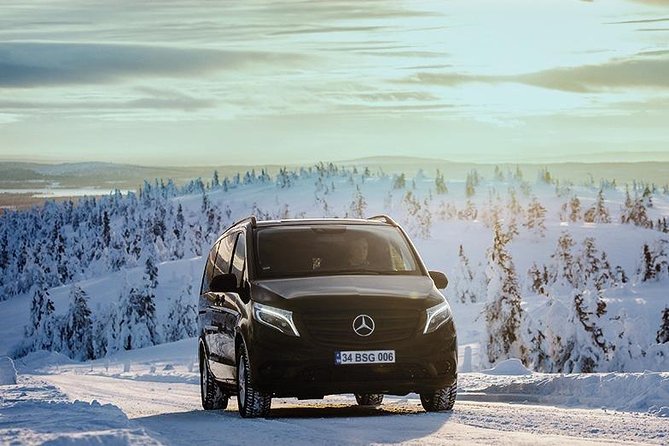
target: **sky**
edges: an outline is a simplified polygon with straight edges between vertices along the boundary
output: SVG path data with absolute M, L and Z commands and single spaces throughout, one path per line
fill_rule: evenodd
M 363 157 L 398 155 L 480 162 L 521 162 L 572 161 L 669 158 L 669 0 L 442 0 L 434 1 L 352 0 L 134 1 L 3 0 L 0 18 L 0 159 L 55 162 L 106 161 L 160 166 L 179 165 L 272 164 L 345 160 Z

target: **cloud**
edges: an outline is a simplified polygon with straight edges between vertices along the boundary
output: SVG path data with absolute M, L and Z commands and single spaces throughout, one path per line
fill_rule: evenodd
M 215 107 L 215 102 L 208 99 L 195 98 L 182 93 L 168 90 L 161 90 L 153 88 L 136 88 L 137 92 L 142 93 L 141 97 L 133 99 L 118 101 L 92 101 L 88 99 L 79 101 L 75 100 L 67 101 L 0 100 L 0 111 L 23 112 L 43 112 L 51 113 L 55 111 L 67 112 L 82 111 L 90 111 L 141 110 L 145 109 L 164 110 L 195 111 Z
M 613 61 L 598 65 L 589 65 L 570 68 L 558 68 L 517 77 L 518 81 L 529 84 L 557 90 L 576 92 L 586 92 L 609 88 L 626 88 L 630 87 L 645 88 L 669 88 L 669 59 L 653 59 L 649 58 L 635 59 Z
M 176 77 L 198 76 L 221 70 L 234 70 L 253 65 L 283 65 L 303 57 L 292 54 L 255 51 L 238 51 L 158 46 L 88 43 L 0 42 L 0 87 L 22 87 L 55 86 L 74 84 L 92 84 L 117 82 L 129 78 L 141 78 L 153 76 Z
M 528 74 L 497 76 L 456 73 L 419 73 L 406 81 L 414 83 L 422 83 L 449 86 L 472 82 L 493 83 L 511 82 L 570 92 L 594 92 L 607 89 L 644 88 L 669 89 L 669 58 L 648 57 L 647 53 L 641 53 L 636 56 L 628 59 L 620 59 L 612 60 L 602 64 L 571 67 L 560 67 Z M 663 52 L 655 52 L 654 55 L 663 55 Z
M 606 24 L 637 24 L 652 23 L 669 21 L 669 18 L 656 18 L 654 19 L 648 19 L 630 20 L 624 21 L 610 22 Z
M 669 0 L 631 0 L 637 3 L 642 3 L 654 6 L 669 6 Z

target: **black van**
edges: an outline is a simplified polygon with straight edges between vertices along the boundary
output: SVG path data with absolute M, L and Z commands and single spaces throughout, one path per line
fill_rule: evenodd
M 360 405 L 380 405 L 384 394 L 403 395 L 413 392 L 419 393 L 426 411 L 451 411 L 455 401 L 457 385 L 457 346 L 455 329 L 449 305 L 437 288 L 446 288 L 447 280 L 443 273 L 427 270 L 405 232 L 388 216 L 379 216 L 368 219 L 301 219 L 257 222 L 254 216 L 233 224 L 216 242 L 208 254 L 199 297 L 199 357 L 202 405 L 206 410 L 226 408 L 230 395 L 237 395 L 239 411 L 242 417 L 268 416 L 272 397 L 320 398 L 329 394 L 353 393 Z

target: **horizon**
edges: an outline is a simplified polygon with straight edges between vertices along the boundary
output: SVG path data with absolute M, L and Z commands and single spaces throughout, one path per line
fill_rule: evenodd
M 539 4 L 516 0 L 500 5 L 492 1 L 407 3 L 391 0 L 361 3 L 350 0 L 310 3 L 290 1 L 278 4 L 261 0 L 234 5 L 193 2 L 187 5 L 134 3 L 90 4 L 81 0 L 36 4 L 27 0 L 11 0 L 3 7 L 0 34 L 0 159 L 31 160 L 48 163 L 94 161 L 165 167 L 172 166 L 294 164 L 393 155 L 443 159 L 467 163 L 504 163 L 603 162 L 607 157 L 624 162 L 669 160 L 666 124 L 669 120 L 669 46 L 666 41 L 669 3 L 633 0 L 602 2 L 547 0 Z
M 184 164 L 180 165 L 170 164 L 144 164 L 131 162 L 117 161 L 90 160 L 86 161 L 76 160 L 57 160 L 17 157 L 16 159 L 0 157 L 0 164 L 32 164 L 48 166 L 87 165 L 107 165 L 124 166 L 151 169 L 199 169 L 223 167 L 230 168 L 264 167 L 273 168 L 279 168 L 284 166 L 301 167 L 322 163 L 332 163 L 336 165 L 353 165 L 362 166 L 366 163 L 390 163 L 406 161 L 419 162 L 436 162 L 456 165 L 505 166 L 517 166 L 540 167 L 546 165 L 570 165 L 634 164 L 655 163 L 669 163 L 669 152 L 650 152 L 639 154 L 616 152 L 618 153 L 584 154 L 580 158 L 592 157 L 592 159 L 581 160 L 567 159 L 548 159 L 544 161 L 495 161 L 491 160 L 473 161 L 461 161 L 453 159 L 406 155 L 391 155 L 363 156 L 358 158 L 342 159 L 321 159 L 309 162 L 264 163 L 260 162 L 244 164 Z M 632 156 L 640 158 L 634 160 L 616 159 L 596 160 L 600 156 L 612 156 L 614 155 L 622 157 Z M 657 155 L 657 158 L 651 158 L 639 157 L 639 155 Z

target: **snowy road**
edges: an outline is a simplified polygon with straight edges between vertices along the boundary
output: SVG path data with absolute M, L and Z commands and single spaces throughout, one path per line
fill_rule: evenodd
M 59 374 L 27 377 L 31 381 L 45 381 L 61 391 L 70 400 L 97 401 L 103 404 L 110 403 L 122 410 L 128 418 L 128 426 L 134 434 L 141 430 L 147 438 L 163 444 L 289 444 L 293 445 L 332 444 L 386 444 L 390 443 L 451 444 L 628 444 L 635 443 L 666 444 L 669 438 L 669 420 L 651 415 L 516 404 L 458 401 L 454 412 L 447 414 L 424 414 L 418 399 L 389 397 L 381 407 L 372 409 L 356 407 L 354 398 L 343 396 L 331 397 L 325 400 L 301 401 L 290 399 L 275 399 L 269 419 L 243 420 L 238 415 L 233 401 L 226 411 L 206 412 L 200 409 L 198 388 L 196 384 L 136 380 L 76 373 L 70 370 Z

